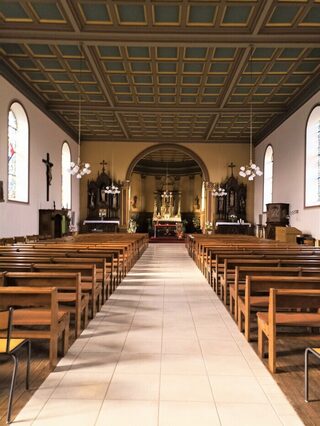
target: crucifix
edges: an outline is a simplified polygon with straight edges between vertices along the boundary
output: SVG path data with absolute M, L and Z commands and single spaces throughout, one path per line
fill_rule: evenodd
M 231 176 L 233 176 L 233 170 L 236 166 L 232 161 L 228 166 L 231 170 Z
M 102 165 L 102 171 L 104 174 L 105 170 L 105 166 L 107 165 L 107 161 L 106 163 L 104 159 L 101 163 L 100 161 L 100 165 Z
M 50 162 L 50 155 L 51 154 L 47 153 L 46 159 L 42 159 L 42 161 L 46 166 L 46 175 L 47 193 L 47 201 L 49 201 L 49 186 L 51 185 L 52 177 L 52 171 L 53 163 Z

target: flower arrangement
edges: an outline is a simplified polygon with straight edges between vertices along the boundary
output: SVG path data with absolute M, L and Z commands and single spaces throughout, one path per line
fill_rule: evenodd
M 195 229 L 199 229 L 200 227 L 200 218 L 198 216 L 194 216 L 192 220 L 193 225 Z
M 128 233 L 135 233 L 137 229 L 137 222 L 133 219 L 131 218 L 129 221 L 129 222 L 127 230 Z
M 205 230 L 208 231 L 212 231 L 213 229 L 213 223 L 208 221 L 206 222 L 205 223 Z
M 237 220 L 237 216 L 233 214 L 230 214 L 229 216 L 229 220 L 232 222 L 236 222 Z

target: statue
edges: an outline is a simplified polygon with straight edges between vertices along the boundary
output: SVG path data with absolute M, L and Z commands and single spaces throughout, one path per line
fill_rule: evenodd
M 100 191 L 101 197 L 101 201 L 105 203 L 106 201 L 106 192 L 105 187 L 102 187 Z
M 89 207 L 93 209 L 94 207 L 95 209 L 95 195 L 93 191 L 89 194 Z

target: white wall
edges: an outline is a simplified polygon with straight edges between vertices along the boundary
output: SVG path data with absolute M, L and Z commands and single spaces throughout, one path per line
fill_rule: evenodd
M 320 207 L 304 208 L 304 181 L 305 159 L 305 134 L 308 117 L 313 107 L 320 103 L 320 92 L 314 96 L 262 142 L 255 148 L 255 155 L 256 163 L 263 168 L 263 163 L 265 150 L 269 143 L 273 146 L 274 154 L 273 202 L 281 202 L 290 204 L 290 211 L 299 210 L 298 214 L 292 215 L 290 219 L 290 225 L 296 227 L 304 233 L 312 234 L 315 238 L 320 239 Z M 256 224 L 258 222 L 258 215 L 262 213 L 262 200 L 263 178 L 257 178 L 255 184 L 255 190 L 254 211 Z M 265 223 L 266 215 L 264 214 L 264 218 L 263 223 Z
M 6 237 L 35 234 L 39 233 L 39 209 L 52 209 L 55 200 L 57 210 L 61 208 L 61 150 L 64 140 L 69 143 L 72 159 L 77 159 L 77 144 L 71 138 L 8 82 L 0 76 L 0 91 L 1 95 L 0 110 L 0 179 L 3 183 L 5 202 L 0 203 L 0 237 Z M 30 150 L 29 154 L 30 160 L 29 203 L 27 204 L 7 201 L 7 116 L 9 107 L 13 101 L 18 101 L 23 105 L 29 120 Z M 53 177 L 50 189 L 50 201 L 46 202 L 46 167 L 42 161 L 49 152 L 50 159 L 53 164 L 52 173 Z M 72 209 L 76 214 L 76 224 L 79 218 L 79 181 L 72 176 Z

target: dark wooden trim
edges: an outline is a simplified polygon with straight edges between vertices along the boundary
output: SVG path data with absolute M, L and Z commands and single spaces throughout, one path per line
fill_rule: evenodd
M 13 69 L 9 68 L 7 64 L 0 57 L 0 75 L 2 76 L 11 84 L 23 95 L 46 115 L 50 119 L 60 128 L 68 134 L 72 139 L 77 140 L 77 136 L 73 129 L 70 127 L 63 121 L 60 118 L 55 112 L 49 110 L 46 103 L 17 75 Z

